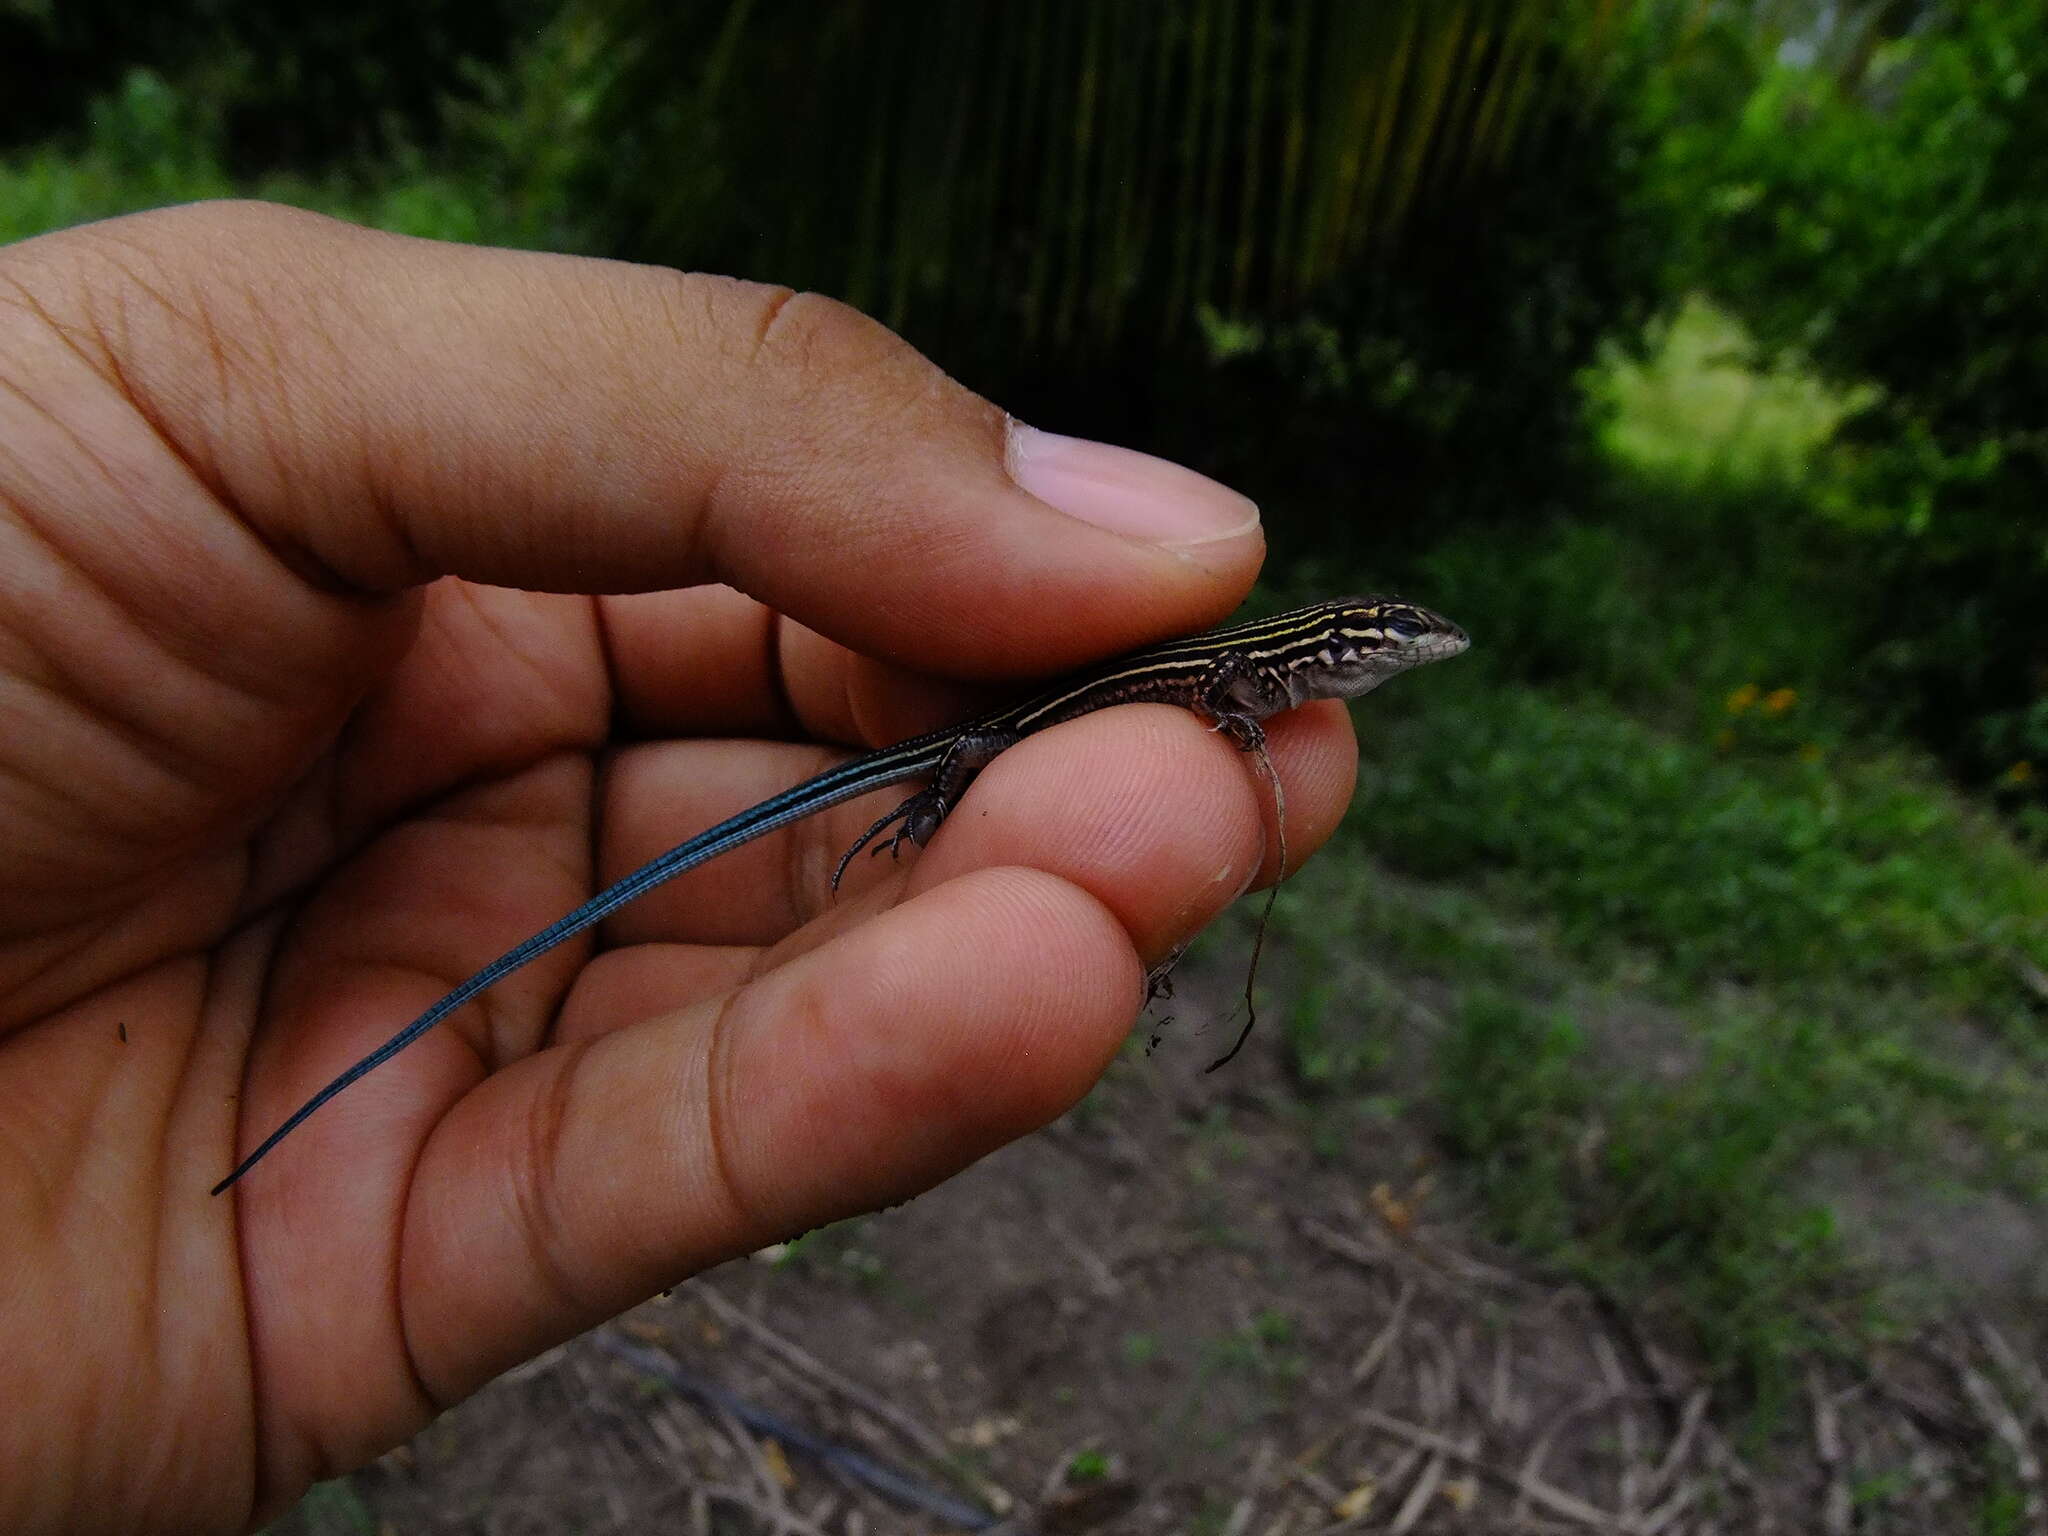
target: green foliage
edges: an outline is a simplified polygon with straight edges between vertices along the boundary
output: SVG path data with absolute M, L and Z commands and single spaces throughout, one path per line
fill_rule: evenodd
M 2014 1003 L 2013 954 L 2048 960 L 2048 881 L 2037 864 L 1903 752 L 1869 744 L 1890 722 L 1867 705 L 1873 661 L 1861 640 L 1882 604 L 1879 564 L 1858 537 L 1814 515 L 1796 449 L 1847 403 L 1773 381 L 1698 380 L 1732 335 L 1698 314 L 1671 331 L 1665 348 L 1594 387 L 1624 405 L 1608 429 L 1679 485 L 1627 471 L 1573 523 L 1452 536 L 1415 562 L 1407 581 L 1474 631 L 1475 650 L 1426 684 L 1374 699 L 1376 733 L 1397 743 L 1372 812 L 1382 849 L 1409 867 L 1435 876 L 1485 874 L 1545 908 L 1584 954 L 1635 946 L 1680 984 L 1742 976 L 1780 985 L 1843 981 L 1928 985 Z M 1695 420 L 1668 414 L 1664 401 L 1707 391 L 1742 402 L 1705 460 L 1682 461 L 1656 440 L 1665 425 Z
M 598 117 L 615 69 L 610 35 L 586 8 L 571 5 L 532 32 L 501 69 L 472 66 L 468 73 L 474 98 L 452 103 L 447 113 L 458 162 L 475 179 L 486 180 L 510 215 L 503 221 L 520 234 L 515 243 L 548 250 L 585 252 L 598 249 L 594 219 L 580 197 L 593 160 L 599 157 Z
M 1282 1023 L 1287 1057 L 1298 1090 L 1305 1098 L 1318 1099 L 1356 1095 L 1367 1090 L 1384 1071 L 1387 1056 L 1385 1042 L 1361 1024 L 1355 995 L 1344 999 L 1354 1006 L 1341 1009 L 1337 986 L 1324 981 L 1306 986 L 1289 1003 Z
M 1732 112 L 1725 105 L 1729 39 L 1711 62 L 1718 85 L 1705 106 L 1681 95 L 1671 109 L 1655 182 L 1688 240 L 1680 265 L 1746 321 L 1769 352 L 1800 356 L 1831 379 L 1873 387 L 1844 423 L 1822 511 L 1867 541 L 1882 560 L 1889 598 L 1869 634 L 1878 691 L 1902 698 L 1929 739 L 1987 778 L 2017 761 L 2048 756 L 2048 720 L 2036 708 L 2048 670 L 2048 527 L 2048 433 L 2039 410 L 2048 385 L 2048 185 L 2048 7 L 2039 0 L 1969 0 L 1944 8 L 1914 37 L 1863 49 L 1851 68 L 1761 66 L 1761 83 Z
M 1726 698 L 1745 685 L 1794 690 L 1798 703 L 1785 720 L 1808 731 L 1807 741 L 1831 742 L 1861 702 L 1850 693 L 1861 658 L 1853 643 L 1853 626 L 1862 618 L 1862 593 L 1829 580 L 1828 542 L 1807 538 L 1798 504 L 1783 495 L 1718 488 L 1686 495 L 1624 482 L 1591 500 L 1580 520 L 1530 530 L 1459 534 L 1421 555 L 1405 580 L 1459 613 L 1482 639 L 1472 666 L 1528 682 L 1572 681 L 1666 725 L 1720 726 Z
M 1978 1516 L 1978 1530 L 1982 1536 L 2020 1536 L 2027 1528 L 2031 1499 L 2027 1488 L 2003 1465 L 1996 1469 L 1984 1494 Z
M 1066 1481 L 1071 1485 L 1083 1484 L 1103 1481 L 1111 1472 L 1113 1463 L 1108 1454 L 1098 1449 L 1089 1449 L 1077 1452 L 1069 1459 L 1065 1471 Z
M 590 235 L 566 213 L 560 184 L 575 175 L 574 148 L 550 153 L 550 142 L 572 144 L 589 107 L 587 35 L 565 26 L 540 33 L 511 74 L 484 82 L 482 89 L 501 104 L 458 114 L 456 146 L 433 162 L 411 153 L 368 174 L 238 176 L 227 165 L 227 118 L 202 92 L 178 88 L 146 70 L 131 71 L 114 90 L 90 103 L 81 140 L 0 157 L 0 242 L 19 239 L 88 221 L 175 203 L 230 196 L 256 196 L 386 229 L 436 239 L 572 250 L 588 246 Z
M 1579 382 L 1610 338 L 1639 326 L 1660 297 L 1655 270 L 1656 224 L 1632 210 L 1632 131 L 1603 93 L 1595 92 L 1525 135 L 1498 169 L 1475 174 L 1459 194 L 1415 208 L 1400 239 L 1324 287 L 1297 312 L 1210 329 L 1220 364 L 1209 378 L 1216 404 L 1179 410 L 1190 429 L 1166 445 L 1257 491 L 1271 506 L 1277 535 L 1299 547 L 1383 564 L 1434 541 L 1458 523 L 1515 524 L 1545 517 L 1584 497 L 1592 480 L 1593 420 Z
M 1602 446 L 1611 462 L 1633 471 L 1643 481 L 1709 499 L 1763 494 L 1781 502 L 1788 490 L 1813 487 L 1815 459 L 1848 413 L 1867 401 L 1870 391 L 1847 392 L 1828 388 L 1809 373 L 1790 368 L 1761 373 L 1754 365 L 1749 334 L 1726 313 L 1695 293 L 1646 336 L 1646 344 L 1633 356 L 1614 351 L 1588 380 L 1588 392 L 1601 416 Z
M 0 124 L 0 150 L 61 130 L 77 130 L 80 108 L 138 70 L 162 75 L 203 100 L 225 125 L 226 158 L 239 179 L 286 171 L 314 173 L 359 157 L 392 155 L 440 140 L 445 101 L 463 88 L 465 69 L 499 63 L 556 8 L 545 0 L 414 0 L 404 5 L 346 0 L 304 0 L 287 7 L 256 0 L 194 0 L 171 7 L 143 7 L 114 0 L 17 0 L 0 8 L 0 99 L 10 106 Z
M 1508 1235 L 1524 1245 L 1551 1254 L 1562 1250 L 1582 1227 L 1572 1181 L 1560 1176 L 1561 1153 L 1572 1145 L 1590 1108 L 1589 1083 L 1584 1074 L 1585 1037 L 1568 1016 L 1519 1006 L 1492 989 L 1480 989 L 1464 1001 L 1438 1054 L 1440 1114 L 1446 1140 L 1453 1151 L 1470 1162 L 1493 1210 L 1513 1216 Z
M 217 157 L 214 125 L 204 120 L 191 99 L 178 94 L 156 75 L 138 71 L 92 105 L 85 146 L 70 152 L 47 148 L 0 161 L 0 241 L 11 241 L 103 217 L 176 202 L 233 195 L 236 187 Z
M 2048 964 L 2048 874 L 1901 758 L 1814 760 L 1724 754 L 1711 742 L 1673 738 L 1592 701 L 1523 690 L 1490 690 L 1459 709 L 1442 689 L 1437 707 L 1386 732 L 1391 754 L 1371 801 L 1376 843 L 1401 867 L 1432 877 L 1492 873 L 1555 917 L 1569 940 L 1591 954 L 1640 946 L 1686 985 L 1724 976 L 1787 983 L 1829 979 L 1913 983 L 2017 995 L 2007 956 L 2016 951 Z
M 1200 1352 L 1200 1375 L 1229 1374 L 1250 1378 L 1273 1390 L 1285 1390 L 1301 1379 L 1308 1364 L 1300 1349 L 1293 1319 L 1269 1307 L 1231 1333 L 1204 1343 Z

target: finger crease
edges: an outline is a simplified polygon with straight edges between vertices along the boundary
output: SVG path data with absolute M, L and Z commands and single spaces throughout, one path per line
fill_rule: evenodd
M 733 1029 L 732 1016 L 744 988 L 734 988 L 721 999 L 711 1019 L 709 1045 L 704 1054 L 703 1096 L 706 1138 L 712 1178 L 733 1220 L 732 1230 L 759 1235 L 766 1233 L 767 1222 L 741 1194 L 735 1159 L 729 1145 L 729 1115 L 724 1112 L 725 1087 L 733 1070 L 731 1059 Z
M 537 1099 L 528 1118 L 525 1169 L 515 1182 L 520 1228 L 528 1250 L 530 1264 L 538 1279 L 566 1306 L 581 1311 L 590 1310 L 564 1258 L 563 1226 L 552 1192 L 559 1189 L 564 1161 L 563 1143 L 570 1118 L 576 1076 L 587 1058 L 587 1047 L 579 1044 Z
M 764 353 L 773 349 L 776 344 L 775 333 L 779 330 L 785 313 L 798 297 L 797 291 L 783 288 L 777 290 L 766 304 L 755 330 L 754 342 L 748 361 L 750 365 L 759 364 Z
M 779 716 L 780 728 L 790 733 L 802 730 L 802 719 L 790 687 L 785 660 L 784 634 L 786 622 L 782 615 L 772 608 L 762 607 L 761 612 L 764 619 L 761 635 L 763 658 L 763 672 L 773 692 L 773 702 Z

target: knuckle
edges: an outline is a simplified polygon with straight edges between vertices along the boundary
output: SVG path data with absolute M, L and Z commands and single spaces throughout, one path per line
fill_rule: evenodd
M 863 424 L 944 406 L 958 389 L 931 361 L 886 327 L 851 306 L 820 294 L 779 289 L 760 294 L 754 310 L 749 368 L 773 376 L 771 387 L 786 398 Z
M 571 1224 L 558 1201 L 564 1163 L 564 1142 L 570 1121 L 578 1069 L 564 1070 L 530 1105 L 523 1138 L 515 1144 L 516 1157 L 510 1181 L 517 1218 L 516 1227 L 527 1257 L 529 1285 L 564 1309 L 584 1310 L 588 1304 L 580 1268 L 572 1256 L 578 1251 Z
M 1000 441 L 1002 413 L 954 381 L 907 341 L 860 310 L 824 294 L 729 277 L 670 271 L 658 279 L 672 337 L 685 352 L 711 353 L 724 365 L 722 385 L 734 398 L 743 398 L 754 439 L 809 461 L 827 443 L 833 452 L 858 454 L 878 430 L 915 435 L 969 429 L 990 442 Z
M 789 367 L 806 372 L 841 372 L 849 364 L 862 364 L 895 350 L 908 350 L 907 345 L 878 323 L 849 306 L 818 293 L 776 288 L 762 292 L 754 312 L 752 360 L 758 364 Z

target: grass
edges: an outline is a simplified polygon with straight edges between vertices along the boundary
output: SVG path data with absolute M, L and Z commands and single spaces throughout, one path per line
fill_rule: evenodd
M 1799 1361 L 1811 1349 L 1867 1345 L 1883 1337 L 1934 1282 L 1871 1266 L 1872 1244 L 1833 1209 L 1843 1179 L 1875 1191 L 1879 1205 L 1940 1221 L 1943 1202 L 1997 1189 L 2036 1199 L 2048 1184 L 2048 1096 L 2014 1052 L 1993 1049 L 1951 1003 L 1905 987 L 1849 982 L 1730 986 L 1713 977 L 1695 985 L 1661 967 L 1649 945 L 1620 956 L 1578 948 L 1555 921 L 1498 888 L 1416 881 L 1352 846 L 1305 874 L 1281 921 L 1298 944 L 1301 924 L 1351 912 L 1353 932 L 1323 936 L 1330 948 L 1371 955 L 1442 1017 L 1420 1068 L 1393 1081 L 1419 1080 L 1411 1109 L 1429 1122 L 1498 1236 L 1690 1333 L 1710 1363 L 1773 1406 L 1797 1383 Z M 1400 1013 L 1329 1005 L 1314 1022 L 1312 1060 L 1342 1054 L 1364 1039 L 1381 1060 Z M 1385 1103 L 1388 1078 L 1367 1076 L 1346 1104 L 1360 1114 Z
M 1352 999 L 1372 989 L 1327 965 L 1369 956 L 1381 989 L 1427 978 L 1448 997 L 1419 1100 L 1500 1237 L 1680 1326 L 1766 1409 L 1785 1402 L 1810 1351 L 1871 1347 L 1941 1286 L 1872 1261 L 1874 1240 L 1841 1215 L 1852 1183 L 1877 1188 L 1884 1209 L 1923 1210 L 1997 1190 L 2033 1200 L 2048 1192 L 2048 1023 L 2022 972 L 2048 965 L 2048 872 L 1993 813 L 1949 787 L 1931 760 L 1899 740 L 1865 687 L 1855 638 L 1867 622 L 1849 548 L 1810 505 L 1820 488 L 1815 450 L 1845 404 L 1803 380 L 1746 373 L 1730 322 L 1697 304 L 1682 312 L 1649 358 L 1617 361 L 1591 388 L 1609 407 L 1610 493 L 1571 522 L 1451 537 L 1403 583 L 1475 631 L 1470 656 L 1375 696 L 1360 713 L 1368 760 L 1363 801 L 1332 849 L 1281 901 L 1279 924 L 1325 984 L 1297 998 L 1287 1025 L 1290 1060 L 1303 1087 L 1386 1103 L 1389 1052 Z M 1351 913 L 1350 932 L 1329 932 L 1330 913 Z
M 1689 992 L 1717 979 L 1785 986 L 1815 984 L 1912 985 L 1963 1004 L 1987 1004 L 2018 1041 L 2040 1041 L 2010 957 L 2048 963 L 2048 877 L 1984 813 L 1972 810 L 1905 754 L 1730 746 L 1726 729 L 1703 741 L 1656 729 L 1596 699 L 1480 681 L 1449 686 L 1387 732 L 1370 814 L 1377 850 L 1397 867 L 1432 878 L 1489 879 L 1497 891 L 1554 917 L 1573 950 L 1596 960 L 1632 951 L 1650 955 L 1662 982 Z
M 1300 1350 L 1293 1321 L 1283 1313 L 1268 1307 L 1233 1332 L 1207 1341 L 1202 1348 L 1199 1376 L 1221 1373 L 1234 1374 L 1276 1392 L 1285 1392 L 1305 1374 L 1308 1364 Z

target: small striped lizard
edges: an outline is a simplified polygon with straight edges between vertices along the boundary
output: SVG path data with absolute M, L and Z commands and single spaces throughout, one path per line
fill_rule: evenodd
M 616 882 L 459 984 L 391 1038 L 324 1086 L 259 1144 L 212 1191 L 216 1196 L 236 1183 L 315 1111 L 495 983 L 658 885 L 753 839 L 878 788 L 919 779 L 926 785 L 872 825 L 842 858 L 831 880 L 834 890 L 854 854 L 894 828 L 877 850 L 927 842 L 982 768 L 1028 734 L 1118 703 L 1163 702 L 1191 709 L 1264 761 L 1263 719 L 1315 699 L 1358 697 L 1398 672 L 1461 653 L 1470 644 L 1462 629 L 1428 610 L 1394 598 L 1365 597 L 1334 600 L 1160 644 L 1080 673 L 1024 702 L 854 758 L 730 817 L 678 845 Z

